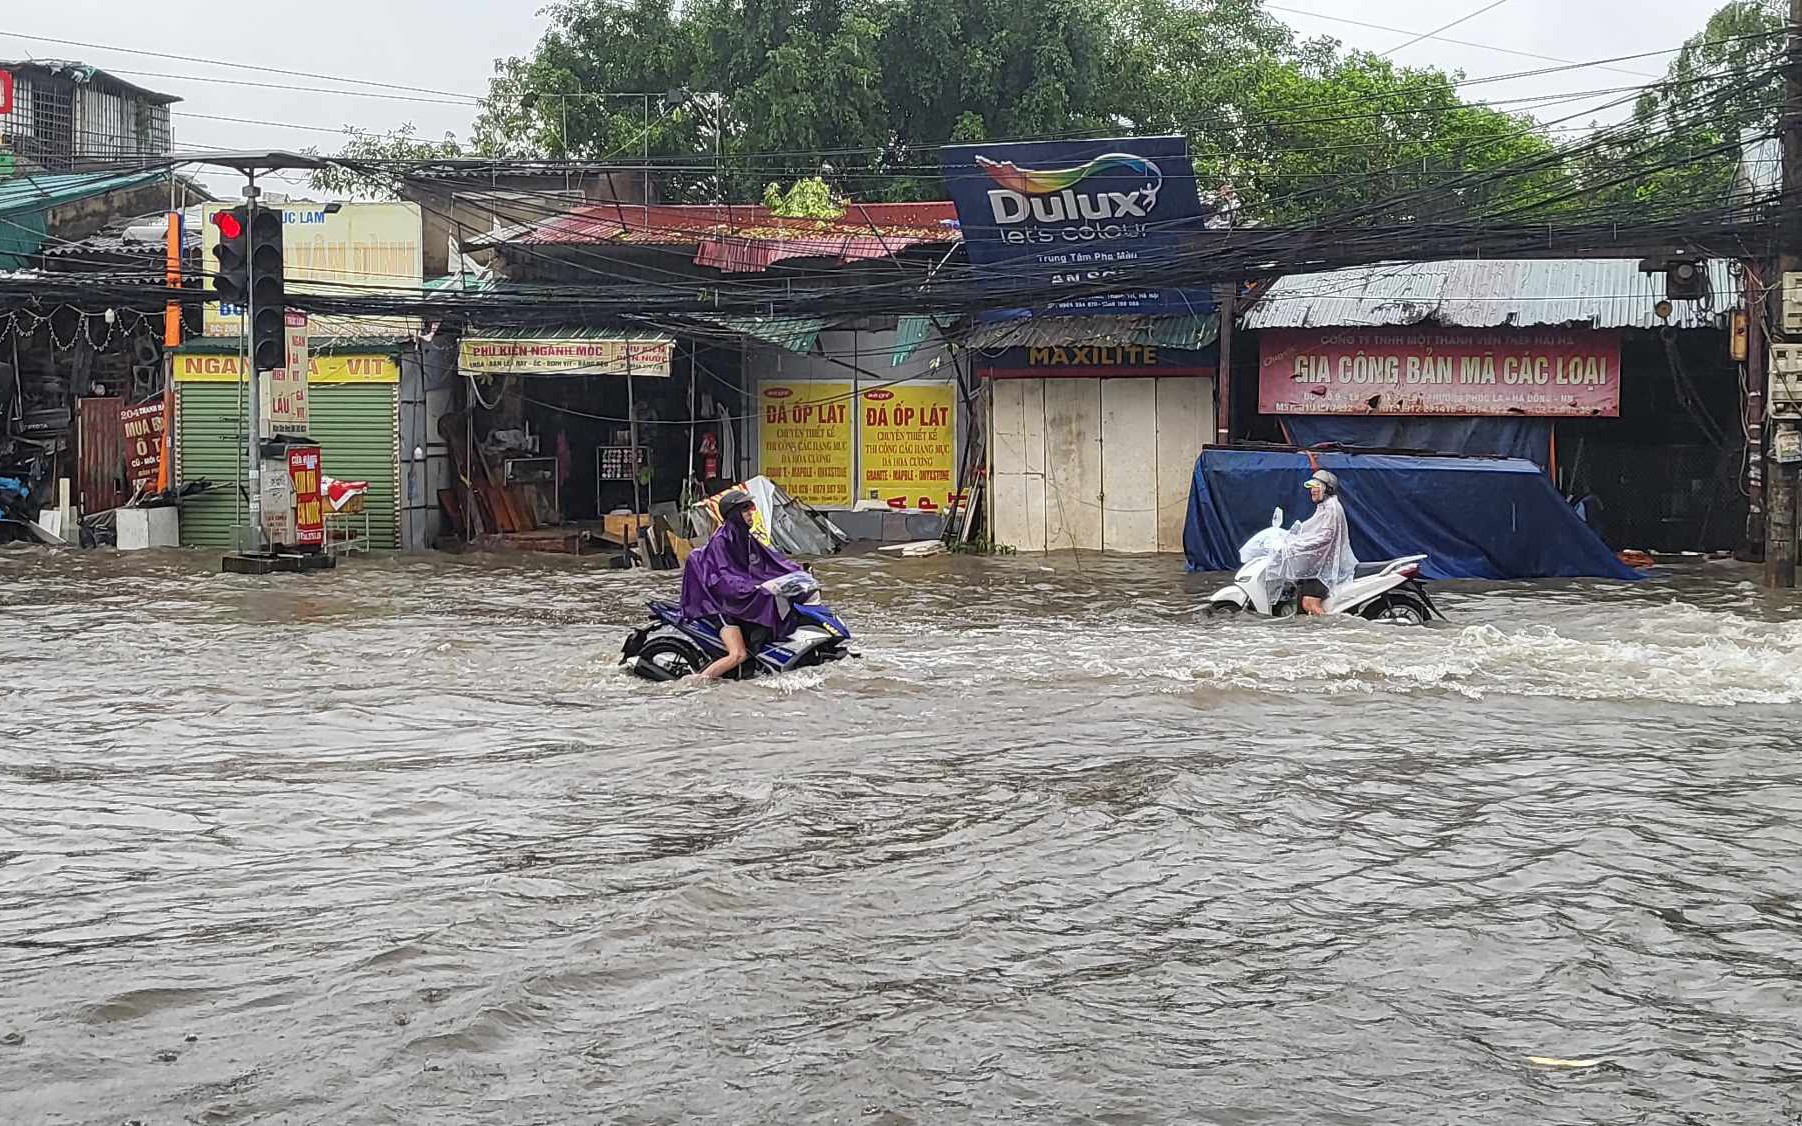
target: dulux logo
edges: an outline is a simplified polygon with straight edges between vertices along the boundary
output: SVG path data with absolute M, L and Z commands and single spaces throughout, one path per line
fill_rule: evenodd
M 1009 162 L 998 162 L 976 155 L 975 162 L 999 187 L 986 192 L 997 225 L 1012 225 L 1028 222 L 1055 223 L 1147 218 L 1156 205 L 1163 176 L 1156 163 L 1131 154 L 1107 153 L 1074 167 L 1055 169 L 1026 169 Z M 1077 187 L 1086 179 L 1102 173 L 1124 170 L 1145 175 L 1145 186 L 1129 191 L 1078 192 Z

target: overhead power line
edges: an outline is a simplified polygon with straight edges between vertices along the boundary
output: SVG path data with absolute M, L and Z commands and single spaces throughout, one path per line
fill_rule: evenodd
M 1402 50 L 1428 39 L 1436 37 L 1442 32 L 1450 30 L 1499 7 L 1508 2 L 1508 0 L 1494 0 L 1483 7 L 1438 27 L 1429 32 L 1420 33 L 1401 44 L 1380 53 L 1379 57 L 1389 57 Z
M 428 93 L 479 101 L 481 96 L 459 92 L 435 90 L 414 85 L 395 84 L 346 76 L 325 74 L 238 62 L 208 57 L 176 54 L 137 48 L 80 41 L 0 30 L 0 36 L 96 50 L 101 50 L 244 70 L 347 83 L 415 93 Z M 303 87 L 282 87 L 294 89 L 310 89 Z
M 1267 9 L 1306 17 L 1400 35 L 1413 35 L 1418 33 L 1409 30 L 1343 17 L 1334 16 L 1319 12 L 1273 4 L 1266 4 Z M 1576 60 L 1485 43 L 1453 39 L 1434 34 L 1428 37 L 1439 42 L 1550 62 L 1569 64 Z M 1644 78 L 1656 78 L 1660 76 L 1645 72 L 1622 69 L 1621 72 Z M 1681 48 L 1663 52 L 1656 54 L 1675 54 Z M 1606 69 L 1621 69 L 1610 67 Z

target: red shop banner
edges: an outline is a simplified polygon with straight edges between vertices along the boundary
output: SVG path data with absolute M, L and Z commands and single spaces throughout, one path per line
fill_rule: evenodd
M 1610 330 L 1273 329 L 1260 332 L 1259 411 L 1270 414 L 1619 417 L 1621 332 Z
M 325 540 L 321 491 L 321 451 L 319 447 L 291 447 L 287 452 L 289 474 L 294 497 L 296 546 L 321 546 Z

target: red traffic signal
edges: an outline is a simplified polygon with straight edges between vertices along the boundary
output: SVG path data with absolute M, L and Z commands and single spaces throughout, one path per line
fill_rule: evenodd
M 245 207 L 217 210 L 209 219 L 217 229 L 220 237 L 212 252 L 219 262 L 212 278 L 212 289 L 218 300 L 228 305 L 241 306 L 248 300 L 250 283 L 249 270 L 248 224 L 249 214 Z M 226 311 L 226 315 L 235 315 L 235 311 Z

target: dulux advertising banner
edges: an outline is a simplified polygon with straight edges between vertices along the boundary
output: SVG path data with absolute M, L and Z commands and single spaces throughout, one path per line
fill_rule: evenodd
M 1185 235 L 1203 228 L 1205 216 L 1184 137 L 1169 136 L 1083 141 L 1058 141 L 947 146 L 941 149 L 945 175 L 971 264 L 994 280 L 998 296 L 1021 284 L 1089 286 L 1122 270 L 1152 266 L 1176 254 Z M 1077 315 L 1087 313 L 1177 315 L 1212 311 L 1214 302 L 1207 288 L 1125 291 L 1052 303 L 1047 315 Z

